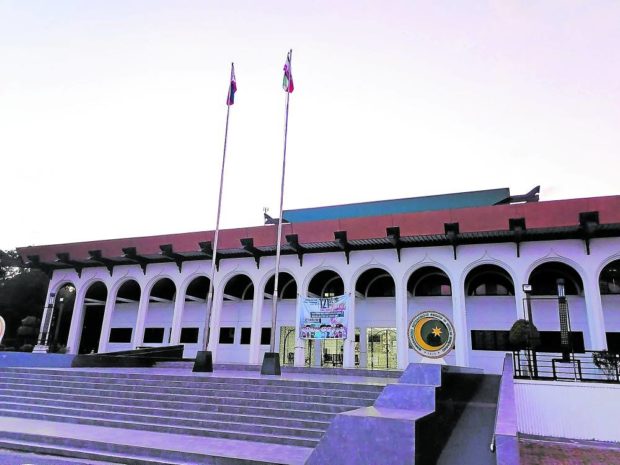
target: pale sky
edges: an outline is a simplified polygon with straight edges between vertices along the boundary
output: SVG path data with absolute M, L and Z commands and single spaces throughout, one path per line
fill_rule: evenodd
M 0 227 L 0 248 L 207 230 L 214 229 L 230 62 L 235 61 L 238 91 L 231 115 L 222 219 L 222 227 L 261 225 L 263 206 L 277 216 L 282 155 L 285 92 L 281 89 L 282 69 L 287 50 L 292 47 L 295 92 L 291 95 L 285 209 L 504 187 L 519 195 L 540 183 L 542 200 L 620 194 L 618 183 L 620 132 L 620 4 L 619 0 L 462 1 L 314 1 L 0 0 L 0 178 L 3 197 Z

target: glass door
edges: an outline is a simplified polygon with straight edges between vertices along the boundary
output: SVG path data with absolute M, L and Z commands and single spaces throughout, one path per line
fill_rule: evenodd
M 367 328 L 367 339 L 368 343 L 367 350 L 367 367 L 373 369 L 391 369 L 397 367 L 396 328 Z
M 282 365 L 294 365 L 295 339 L 295 326 L 281 326 L 280 329 L 280 345 L 279 349 L 280 355 L 280 361 Z

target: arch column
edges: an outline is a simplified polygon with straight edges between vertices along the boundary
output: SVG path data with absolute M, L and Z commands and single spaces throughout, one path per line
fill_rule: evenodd
M 176 294 L 175 299 L 173 313 L 173 317 L 171 329 L 171 337 L 170 341 L 171 345 L 178 345 L 180 342 L 180 337 L 182 322 L 183 312 L 184 312 L 186 289 L 185 292 Z
M 260 360 L 260 343 L 262 327 L 262 316 L 264 303 L 264 288 L 257 289 L 255 286 L 254 293 L 252 310 L 251 331 L 251 335 L 249 357 L 249 364 L 259 364 L 263 361 Z M 272 328 L 272 331 L 276 331 L 277 325 L 276 323 L 276 328 Z M 273 306 L 273 302 L 268 302 Z
M 150 292 L 153 290 L 151 289 L 146 292 L 141 292 L 137 315 L 135 329 L 135 331 L 133 335 L 131 344 L 134 349 L 141 345 L 143 342 L 143 338 L 145 327 L 146 316 L 149 304 L 150 296 Z
M 598 278 L 589 274 L 583 277 L 587 319 L 590 336 L 590 350 L 607 350 L 607 345 L 604 320 L 604 316 Z
M 74 306 L 67 343 L 68 348 L 67 352 L 71 354 L 77 354 L 79 350 L 79 345 L 84 317 L 84 302 L 87 289 L 85 286 L 80 286 L 79 290 L 76 286 L 76 296 Z
M 519 319 L 527 319 L 527 312 L 525 307 L 525 303 L 526 295 L 523 291 L 523 285 L 525 282 L 520 280 L 520 276 L 514 276 L 513 279 L 514 288 L 515 306 L 516 315 L 515 316 L 515 321 Z
M 407 289 L 405 284 L 404 286 L 401 279 L 395 280 L 395 319 L 397 338 L 397 365 L 398 369 L 405 369 L 409 363 L 408 356 L 407 314 Z
M 102 323 L 101 332 L 97 352 L 99 353 L 103 353 L 107 350 L 107 346 L 110 335 L 110 329 L 112 317 L 112 314 L 115 308 L 116 298 L 118 291 L 116 288 L 116 292 L 113 296 L 111 293 L 107 296 L 106 303 L 104 309 L 104 317 Z
M 349 302 L 347 324 L 347 337 L 344 342 L 343 355 L 343 368 L 355 368 L 355 310 L 356 306 L 355 283 L 353 283 L 348 290 L 346 288 L 344 293 L 349 295 Z
M 455 336 L 456 356 L 456 364 L 459 366 L 469 366 L 469 341 L 466 314 L 464 286 L 465 285 L 461 284 L 457 286 L 452 286 L 453 323 L 455 327 L 456 337 Z M 458 280 L 451 280 L 452 283 L 458 282 Z
M 219 335 L 220 321 L 223 302 L 224 285 L 222 284 L 220 289 L 214 292 L 212 309 L 212 313 L 210 321 L 210 335 L 207 350 L 212 353 L 212 359 L 215 364 L 216 360 L 216 357 L 219 340 Z M 204 334 L 203 338 L 207 336 Z

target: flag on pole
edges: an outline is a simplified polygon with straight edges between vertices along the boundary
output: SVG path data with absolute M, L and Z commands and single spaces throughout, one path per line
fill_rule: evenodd
M 284 72 L 283 81 L 283 88 L 286 92 L 291 93 L 294 91 L 294 86 L 292 74 L 291 60 L 292 50 L 287 53 L 286 61 L 283 68 Z
M 231 75 L 229 89 L 227 97 L 227 102 L 225 103 L 229 106 L 234 104 L 234 97 L 237 90 L 236 79 L 234 69 L 234 64 L 231 64 Z

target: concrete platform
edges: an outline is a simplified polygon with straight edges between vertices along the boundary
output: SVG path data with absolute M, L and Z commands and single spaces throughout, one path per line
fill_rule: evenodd
M 0 431 L 11 434 L 30 435 L 43 435 L 56 439 L 56 446 L 64 444 L 69 440 L 88 441 L 151 449 L 158 449 L 162 451 L 162 457 L 166 456 L 166 451 L 181 452 L 185 454 L 194 454 L 205 457 L 205 463 L 209 463 L 207 457 L 223 457 L 251 463 L 257 463 L 303 465 L 312 451 L 312 448 L 294 447 L 276 444 L 254 443 L 250 442 L 215 438 L 206 438 L 154 432 L 146 432 L 86 425 L 77 426 L 72 424 L 34 420 L 0 417 Z
M 329 419 L 339 412 L 370 404 L 385 385 L 397 382 L 395 377 L 366 376 L 353 370 L 335 372 L 330 369 L 308 372 L 294 370 L 285 372 L 280 376 L 261 375 L 259 371 L 234 366 L 209 373 L 193 373 L 188 365 L 150 368 L 4 368 L 0 417 L 0 448 L 76 459 L 83 464 L 100 462 L 142 465 L 189 465 L 208 464 L 227 465 L 304 464 L 318 441 L 317 431 L 292 424 L 306 422 L 310 428 L 327 427 Z M 255 430 L 264 429 L 262 435 L 239 424 L 234 432 L 203 429 L 210 417 L 258 424 Z M 296 427 L 291 433 L 302 437 L 269 436 L 268 431 Z M 237 413 L 226 413 L 220 405 L 220 397 L 225 403 L 236 404 Z M 254 405 L 275 418 L 256 418 Z M 161 416 L 178 407 L 179 418 Z M 122 421 L 148 422 L 144 424 L 121 423 Z M 293 404 L 304 410 L 292 411 Z M 271 413 L 279 408 L 281 413 Z

